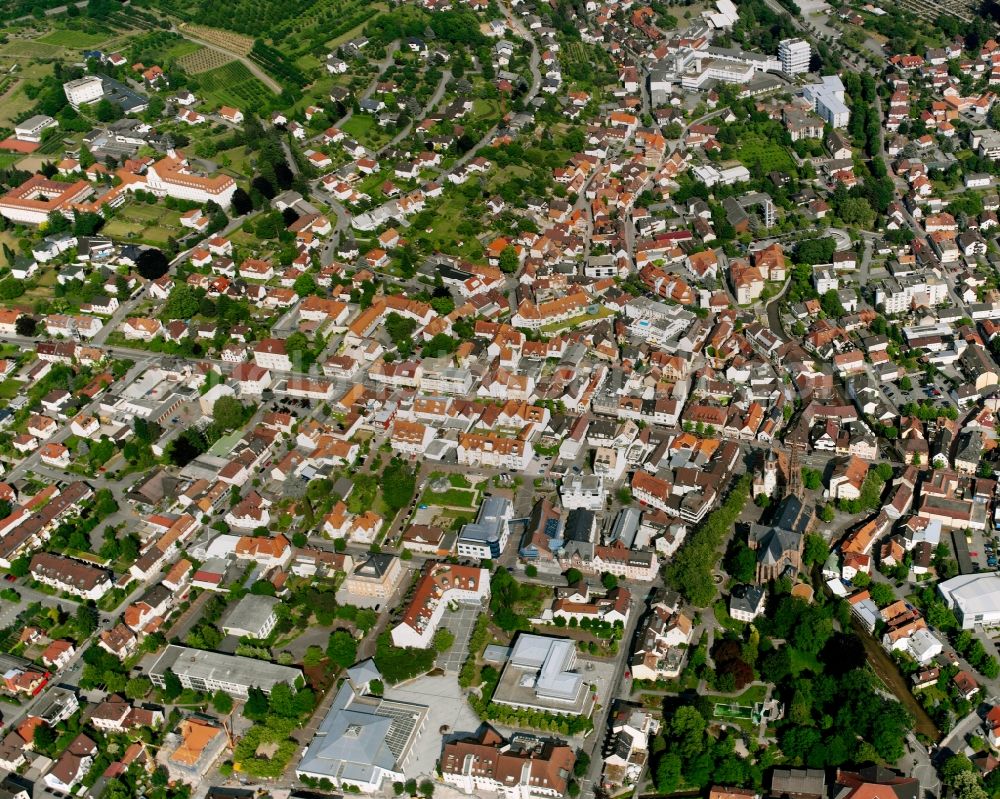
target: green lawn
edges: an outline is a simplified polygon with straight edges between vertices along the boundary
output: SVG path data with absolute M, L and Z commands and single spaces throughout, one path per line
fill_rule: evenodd
M 183 39 L 175 43 L 166 50 L 164 54 L 164 61 L 173 60 L 178 60 L 183 57 L 202 49 L 202 45 L 187 39 Z
M 24 386 L 23 382 L 12 379 L 8 379 L 0 383 L 0 399 L 9 400 L 18 395 Z
M 764 171 L 777 170 L 791 173 L 795 173 L 795 162 L 785 147 L 774 141 L 752 133 L 747 133 L 742 137 L 736 154 L 739 161 L 750 170 L 757 167 Z
M 455 194 L 450 194 L 446 191 L 444 201 L 434 211 L 433 223 L 430 234 L 422 230 L 416 231 L 410 235 L 426 241 L 428 246 L 434 250 L 475 260 L 482 258 L 482 247 L 474 235 L 462 235 L 456 229 L 463 219 L 463 212 L 467 204 L 464 198 Z
M 52 73 L 53 65 L 33 62 L 29 63 L 21 62 L 19 71 L 15 73 L 18 78 L 12 90 L 8 89 L 0 98 L 0 125 L 10 126 L 13 121 L 18 119 L 35 105 L 35 100 L 28 97 L 25 91 L 26 86 L 36 84 L 39 80 Z M 11 53 L 7 50 L 14 44 L 25 44 L 31 46 L 29 42 L 7 44 L 0 48 L 0 53 L 7 55 Z M 46 49 L 48 55 L 61 52 L 57 49 L 46 45 L 39 46 Z
M 423 502 L 429 505 L 445 506 L 450 507 L 472 507 L 475 496 L 475 492 L 457 488 L 453 488 L 442 492 L 428 491 L 424 493 Z
M 713 606 L 714 614 L 716 619 L 725 629 L 739 632 L 744 628 L 745 624 L 732 618 L 728 612 L 725 601 L 720 599 Z
M 236 176 L 250 175 L 250 167 L 249 160 L 247 156 L 246 148 L 241 146 L 227 150 L 220 151 L 216 154 L 215 159 L 220 166 L 221 170 Z
M 614 316 L 614 312 L 609 309 L 601 306 L 596 313 L 585 313 L 560 322 L 550 324 L 540 328 L 540 332 L 545 333 L 549 333 L 556 332 L 563 329 L 571 328 L 584 323 Z
M 120 216 L 136 221 L 143 221 L 158 220 L 162 215 L 163 209 L 154 204 L 149 205 L 137 204 L 129 204 L 119 212 Z
M 299 69 L 306 73 L 319 71 L 320 69 L 324 69 L 323 63 L 315 56 L 307 52 L 295 60 L 295 66 Z
M 52 45 L 75 49 L 88 49 L 109 39 L 109 33 L 93 33 L 85 31 L 62 29 L 58 29 L 42 37 L 38 41 Z
M 104 228 L 108 235 L 123 238 L 139 239 L 152 242 L 165 243 L 170 237 L 182 234 L 182 229 L 179 222 L 180 213 L 158 204 L 148 205 L 140 203 L 131 203 L 120 209 Z
M 376 118 L 363 114 L 355 114 L 342 126 L 342 130 L 348 135 L 360 140 L 368 136 L 376 125 Z
M 129 239 L 138 237 L 142 233 L 143 226 L 128 221 L 124 219 L 112 219 L 105 224 L 102 233 L 112 238 L 123 239 Z
M 498 101 L 492 99 L 476 98 L 473 102 L 473 108 L 471 116 L 471 120 L 479 120 L 487 118 L 499 117 L 499 105 Z
M 806 670 L 810 670 L 818 674 L 823 672 L 823 668 L 817 658 L 790 647 L 789 649 L 792 671 L 797 675 Z

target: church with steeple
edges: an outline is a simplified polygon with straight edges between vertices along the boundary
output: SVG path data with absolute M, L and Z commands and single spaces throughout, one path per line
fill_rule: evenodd
M 756 553 L 756 583 L 761 584 L 787 575 L 793 578 L 801 571 L 805 536 L 813 521 L 813 508 L 806 505 L 798 460 L 798 448 L 793 445 L 788 458 L 783 496 L 775 511 L 770 524 L 752 524 L 748 536 L 748 547 Z M 771 449 L 764 458 L 762 467 L 754 481 L 754 497 L 764 493 L 772 497 L 778 493 L 781 454 Z

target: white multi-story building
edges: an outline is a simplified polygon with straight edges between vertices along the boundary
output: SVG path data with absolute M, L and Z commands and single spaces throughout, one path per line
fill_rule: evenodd
M 572 474 L 563 479 L 560 489 L 560 496 L 563 507 L 568 510 L 580 508 L 595 511 L 603 510 L 607 493 L 603 476 L 591 475 Z
M 978 154 L 982 157 L 994 160 L 1000 159 L 1000 132 L 989 128 L 970 131 L 970 145 L 977 150 Z
M 834 76 L 823 76 L 820 83 L 806 85 L 803 89 L 803 98 L 812 103 L 816 113 L 835 128 L 842 128 L 848 125 L 850 118 L 850 111 L 845 102 L 845 91 L 841 78 Z
M 67 82 L 63 86 L 64 92 L 71 106 L 76 110 L 81 106 L 99 101 L 104 95 L 103 80 L 99 77 L 91 75 Z
M 250 687 L 257 687 L 268 695 L 277 683 L 285 683 L 293 687 L 302 676 L 299 669 L 250 658 L 188 648 L 169 644 L 148 671 L 151 682 L 158 687 L 165 687 L 165 673 L 169 670 L 175 674 L 183 687 L 209 693 L 221 690 L 235 698 L 246 700 Z
M 649 743 L 660 729 L 660 722 L 651 713 L 635 708 L 621 710 L 612 721 L 611 728 L 613 743 L 610 754 L 605 757 L 602 778 L 602 785 L 612 795 L 623 785 L 635 785 L 641 776 L 648 759 Z
M 267 638 L 277 623 L 276 605 L 280 604 L 280 600 L 274 597 L 246 594 L 229 613 L 222 624 L 223 631 L 228 635 L 233 635 L 239 637 L 247 636 L 258 640 Z
M 49 116 L 43 115 L 35 115 L 15 126 L 15 137 L 19 140 L 37 143 L 41 141 L 43 132 L 48 128 L 58 126 L 56 120 Z
M 471 391 L 473 382 L 471 370 L 451 366 L 450 359 L 425 359 L 422 364 L 423 368 L 420 378 L 420 389 L 428 393 L 455 394 L 466 395 Z
M 284 340 L 271 338 L 262 340 L 254 346 L 254 360 L 257 366 L 267 370 L 286 371 L 291 371 L 292 364 L 287 352 Z
M 534 458 L 534 450 L 530 443 L 520 439 L 504 438 L 490 434 L 481 434 L 469 433 L 460 435 L 457 451 L 458 464 L 474 466 L 485 466 L 518 471 L 524 471 Z
M 713 59 L 699 63 L 693 70 L 684 74 L 681 81 L 683 89 L 694 90 L 702 88 L 709 81 L 737 84 L 745 84 L 750 82 L 756 73 L 752 64 Z
M 994 572 L 961 575 L 938 584 L 938 590 L 945 603 L 955 614 L 961 629 L 972 629 L 978 625 L 985 627 L 995 627 L 1000 625 L 1000 575 Z
M 464 525 L 457 540 L 457 551 L 460 557 L 475 558 L 481 560 L 498 559 L 506 548 L 510 533 L 509 521 L 513 516 L 513 505 L 506 497 L 489 496 L 484 499 L 475 521 Z
M 800 74 L 808 72 L 811 58 L 811 45 L 801 38 L 783 39 L 779 43 L 778 54 L 781 65 L 782 71 L 790 75 Z
M 933 275 L 915 276 L 885 279 L 875 284 L 875 302 L 884 306 L 884 312 L 888 314 L 902 313 L 908 311 L 914 303 L 921 306 L 933 307 L 947 300 L 947 282 Z
M 821 296 L 830 290 L 839 290 L 839 279 L 833 269 L 826 266 L 814 266 L 813 271 L 813 279 L 817 293 Z

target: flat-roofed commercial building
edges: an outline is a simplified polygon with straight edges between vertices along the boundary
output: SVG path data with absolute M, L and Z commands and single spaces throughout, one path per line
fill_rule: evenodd
M 268 695 L 277 683 L 285 683 L 294 687 L 301 678 L 301 671 L 296 668 L 274 664 L 251 658 L 223 654 L 173 645 L 169 645 L 150 669 L 149 676 L 153 684 L 159 687 L 165 687 L 165 675 L 168 670 L 175 674 L 183 687 L 210 693 L 221 690 L 235 698 L 246 699 L 251 686 L 258 688 Z
M 947 605 L 954 613 L 962 629 L 973 629 L 976 625 L 989 626 L 1000 626 L 1000 574 L 991 572 L 985 573 L 961 575 L 938 584 L 938 590 Z
M 560 714 L 589 716 L 593 710 L 595 696 L 577 669 L 576 641 L 522 633 L 518 637 L 502 673 L 492 699 L 495 703 L 532 710 L 541 710 Z

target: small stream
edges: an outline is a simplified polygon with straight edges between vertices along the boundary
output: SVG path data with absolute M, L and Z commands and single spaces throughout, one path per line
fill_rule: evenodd
M 931 718 L 913 696 L 906 681 L 888 654 L 879 643 L 872 638 L 852 616 L 851 626 L 862 642 L 869 662 L 878 677 L 903 705 L 915 720 L 914 731 L 925 736 L 930 740 L 936 742 L 941 739 L 941 733 Z

